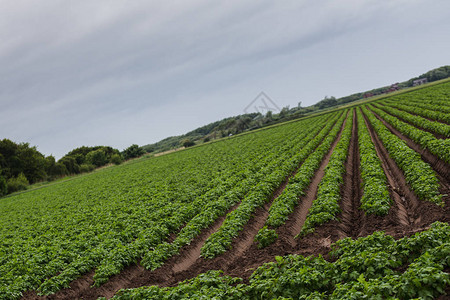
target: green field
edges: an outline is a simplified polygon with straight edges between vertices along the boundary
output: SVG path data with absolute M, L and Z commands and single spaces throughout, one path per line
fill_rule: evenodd
M 233 299 L 361 299 L 364 294 L 370 297 L 407 299 L 417 297 L 432 298 L 444 293 L 449 284 L 450 230 L 448 223 L 450 156 L 450 82 L 440 84 L 307 118 L 156 157 L 150 157 L 59 182 L 0 199 L 0 299 L 20 299 L 26 291 L 35 291 L 43 295 L 57 293 L 78 278 L 94 270 L 92 289 L 100 288 L 126 267 L 138 264 L 154 272 L 183 256 L 191 244 L 202 243 L 195 264 L 215 262 L 229 255 L 234 261 L 261 253 L 268 257 L 264 262 L 275 261 L 256 269 L 250 277 L 243 279 L 214 271 L 184 277 L 190 280 L 172 288 L 145 287 L 120 291 L 114 299 L 150 298 L 155 299 L 210 299 L 214 296 Z M 329 235 L 333 244 L 327 251 L 317 250 L 322 256 L 302 256 L 302 242 L 323 240 Z M 293 233 L 291 224 L 311 197 L 300 231 Z M 408 237 L 397 240 L 388 234 L 399 232 Z M 355 226 L 363 228 L 355 235 L 346 228 Z M 334 229 L 347 238 L 336 241 Z M 285 248 L 278 256 L 272 255 L 281 244 Z M 396 194 L 402 196 L 406 205 L 397 201 Z M 354 171 L 352 177 L 346 176 L 348 170 Z M 398 172 L 387 167 L 394 164 Z M 217 225 L 217 230 L 207 231 Z

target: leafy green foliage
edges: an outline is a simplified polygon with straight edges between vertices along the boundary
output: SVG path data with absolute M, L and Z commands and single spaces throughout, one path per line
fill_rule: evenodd
M 369 120 L 381 141 L 389 154 L 404 173 L 407 182 L 415 193 L 420 199 L 430 201 L 443 206 L 442 194 L 441 196 L 439 192 L 439 182 L 436 174 L 430 166 L 422 160 L 419 154 L 407 146 L 405 142 L 390 132 L 381 121 L 376 118 L 365 106 L 362 110 Z
M 101 285 L 128 265 L 140 260 L 146 268 L 155 269 L 227 213 L 221 228 L 204 245 L 202 256 L 213 257 L 226 251 L 256 210 L 274 197 L 283 183 L 301 165 L 298 173 L 290 179 L 284 192 L 273 203 L 267 223 L 258 238 L 265 245 L 277 239 L 275 228 L 284 223 L 308 185 L 323 156 L 329 149 L 345 118 L 342 111 L 274 127 L 162 156 L 142 159 L 115 167 L 11 196 L 0 200 L 0 299 L 18 299 L 25 290 L 36 290 L 43 294 L 50 294 L 68 286 L 75 279 L 95 269 L 95 285 Z M 382 298 L 426 297 L 439 294 L 448 282 L 448 274 L 444 272 L 448 266 L 448 225 L 437 224 L 429 231 L 398 242 L 381 233 L 356 241 L 350 239 L 341 241 L 334 252 L 335 261 L 329 262 L 320 257 L 276 257 L 277 262 L 260 267 L 246 285 L 239 279 L 224 276 L 219 272 L 209 272 L 172 289 L 152 287 L 120 292 L 120 297 L 141 298 L 165 299 L 213 297 L 236 299 L 275 298 L 284 299 L 357 298 L 366 293 Z M 415 192 L 432 201 L 441 202 L 435 176 L 417 154 L 396 138 L 365 108 L 365 113 L 391 155 L 401 167 Z M 55 174 L 79 171 L 87 164 L 86 157 L 92 151 L 102 150 L 108 159 L 118 153 L 104 148 L 80 147 L 57 163 L 51 156 L 40 160 L 47 170 L 56 169 Z M 322 190 L 333 210 L 342 172 L 337 162 L 344 163 L 349 124 L 327 169 L 328 179 Z M 15 143 L 3 142 L 1 148 L 0 163 L 4 172 L 20 175 L 20 161 Z M 324 208 L 323 212 L 334 218 L 334 213 Z M 172 242 L 168 241 L 169 234 L 176 237 Z
M 0 197 L 7 194 L 7 184 L 6 180 L 1 174 L 1 168 L 0 171 Z
M 99 167 L 105 165 L 107 162 L 107 158 L 105 153 L 102 149 L 98 149 L 90 152 L 86 155 L 85 161 L 90 164 L 94 165 L 97 167 Z
M 222 271 L 210 271 L 190 280 L 185 281 L 174 287 L 162 288 L 155 286 L 121 290 L 112 298 L 116 300 L 137 299 L 276 299 L 431 299 L 445 293 L 445 289 L 450 283 L 450 275 L 442 270 L 450 266 L 450 228 L 448 224 L 435 222 L 429 230 L 418 233 L 411 237 L 406 237 L 397 241 L 382 232 L 376 232 L 369 236 L 355 240 L 348 238 L 339 241 L 331 247 L 335 249 L 329 254 L 335 258 L 331 263 L 322 257 L 291 255 L 283 257 L 275 257 L 275 262 L 268 263 L 255 270 L 247 284 L 242 283 L 242 279 L 223 275 Z
M 120 154 L 113 154 L 110 159 L 111 163 L 115 164 L 116 165 L 120 165 L 123 161 L 123 159 Z
M 27 179 L 23 173 L 21 173 L 16 177 L 15 177 L 8 179 L 7 184 L 7 190 L 10 194 L 11 193 L 27 189 L 29 183 Z
M 340 130 L 345 117 L 345 112 L 336 125 L 334 119 L 330 120 L 328 124 L 324 128 L 315 138 L 302 149 L 301 153 L 303 162 L 295 175 L 290 179 L 288 184 L 282 194 L 274 200 L 269 210 L 269 215 L 267 219 L 266 224 L 272 228 L 276 228 L 284 224 L 290 214 L 298 204 L 300 196 L 304 195 L 307 188 L 314 175 L 315 171 L 319 168 L 320 164 Z
M 141 146 L 140 148 L 137 144 L 133 144 L 122 152 L 123 158 L 126 160 L 138 157 L 144 154 L 145 154 L 145 152 Z
M 445 124 L 437 121 L 431 121 L 425 118 L 421 117 L 417 115 L 410 114 L 404 111 L 397 109 L 398 105 L 387 104 L 386 106 L 374 105 L 377 107 L 394 116 L 398 117 L 403 120 L 419 128 L 423 128 L 424 129 L 441 135 L 445 137 L 450 137 L 450 125 Z M 431 107 L 428 104 L 427 107 Z M 416 110 L 421 110 L 420 108 Z
M 81 164 L 79 170 L 80 168 L 80 173 L 85 173 L 93 171 L 95 168 L 96 167 L 92 164 Z
M 382 167 L 381 161 L 377 154 L 376 150 L 371 138 L 363 117 L 359 109 L 357 109 L 358 137 L 360 160 L 360 167 L 362 182 L 362 187 L 361 208 L 370 214 L 374 214 L 382 216 L 388 214 L 392 202 L 389 195 L 387 178 Z
M 371 106 L 372 111 L 376 113 L 395 128 L 408 137 L 420 145 L 425 149 L 429 149 L 431 153 L 432 153 L 444 161 L 450 164 L 450 139 L 437 139 L 433 134 L 419 129 L 407 123 L 403 122 L 396 118 L 388 114 L 382 110 L 375 107 Z
M 209 237 L 202 248 L 202 256 L 206 258 L 212 258 L 224 252 L 230 248 L 233 238 L 237 237 L 240 232 L 251 217 L 256 208 L 263 206 L 269 200 L 276 190 L 286 178 L 290 174 L 296 170 L 298 166 L 304 158 L 305 154 L 301 152 L 289 155 L 288 152 L 284 152 L 277 163 L 266 166 L 269 171 L 269 175 L 258 183 L 242 201 L 238 208 L 228 214 L 220 229 Z M 317 135 L 317 132 L 320 127 L 313 131 L 309 131 L 307 138 L 303 138 L 295 147 L 301 148 Z M 314 150 L 312 147 L 310 151 Z M 340 119 L 343 121 L 343 117 Z
M 303 162 L 295 175 L 291 177 L 286 187 L 281 194 L 273 202 L 269 210 L 269 215 L 266 221 L 266 225 L 272 228 L 276 228 L 284 224 L 290 214 L 298 204 L 300 196 L 304 194 L 315 172 L 319 167 L 322 160 L 341 129 L 346 114 L 345 111 L 337 122 L 335 118 L 329 120 L 328 124 L 315 136 L 313 140 L 303 147 L 299 155 Z M 266 233 L 263 227 L 258 234 L 265 238 Z M 261 247 L 265 247 L 271 243 L 260 243 Z
M 385 103 L 391 107 L 394 107 L 403 111 L 434 120 L 447 123 L 447 126 L 450 122 L 450 116 L 449 93 L 450 83 L 444 83 L 432 88 L 424 89 L 405 94 L 398 95 L 387 99 L 381 103 Z
M 109 163 L 120 164 L 123 160 L 119 150 L 113 148 L 108 146 L 96 146 L 92 147 L 82 146 L 71 151 L 60 159 L 57 164 L 62 164 L 67 168 L 65 173 L 61 169 L 61 175 L 70 174 L 77 174 L 82 173 L 89 172 L 96 168 L 101 167 Z
M 340 212 L 339 202 L 341 198 L 341 186 L 343 183 L 343 176 L 345 172 L 345 162 L 348 156 L 348 151 L 352 134 L 353 118 L 352 110 L 347 117 L 346 123 L 339 141 L 336 146 L 325 169 L 324 175 L 318 187 L 317 197 L 313 202 L 301 231 L 299 236 L 303 236 L 314 231 L 315 226 L 323 224 L 331 220 L 336 219 L 336 215 Z M 331 144 L 328 147 L 329 150 Z
M 302 147 L 307 136 L 313 137 L 322 127 L 316 128 L 317 123 L 326 124 L 328 116 L 323 116 L 313 121 L 309 119 L 222 141 L 193 148 L 173 154 L 145 159 L 113 168 L 107 168 L 92 174 L 0 200 L 0 280 L 2 289 L 0 293 L 10 299 L 18 298 L 24 290 L 37 290 L 46 295 L 68 286 L 70 282 L 88 271 L 95 269 L 95 284 L 100 285 L 127 266 L 141 258 L 146 267 L 153 268 L 160 265 L 214 222 L 232 206 L 249 196 L 250 191 L 264 192 L 269 197 L 279 184 L 297 165 L 297 161 L 290 160 Z M 178 232 L 174 243 L 166 243 L 169 234 Z M 77 165 L 77 157 L 65 157 Z
M 46 179 L 47 175 L 47 162 L 43 154 L 37 151 L 36 147 L 32 147 L 27 143 L 22 143 L 18 144 L 8 139 L 0 140 L 0 167 L 2 170 L 2 176 L 7 180 L 17 178 L 22 173 L 30 183 L 34 183 L 38 181 Z M 12 193 L 12 190 L 8 191 Z
M 278 237 L 278 235 L 274 229 L 271 229 L 266 226 L 264 226 L 257 234 L 255 237 L 255 241 L 259 242 L 258 243 L 258 248 L 262 248 L 266 247 L 274 242 Z

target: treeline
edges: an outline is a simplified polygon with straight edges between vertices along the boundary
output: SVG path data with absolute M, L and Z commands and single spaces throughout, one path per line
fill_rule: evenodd
M 32 148 L 28 143 L 16 143 L 8 139 L 4 139 L 0 141 L 0 196 L 26 189 L 31 184 L 43 181 L 50 181 L 65 176 L 89 172 L 95 169 L 109 164 L 113 164 L 117 165 L 126 160 L 140 156 L 146 152 L 137 145 L 132 145 L 122 152 L 109 146 L 98 146 L 90 147 L 82 146 L 71 151 L 57 161 L 52 155 L 46 157 L 33 146 Z
M 374 96 L 384 94 L 390 92 L 393 86 L 386 86 L 381 88 L 373 89 L 368 91 L 357 93 L 347 96 L 339 98 L 331 97 L 326 97 L 310 108 L 322 109 L 326 108 L 345 104 L 362 99 L 363 99 L 365 95 L 369 95 Z M 426 78 L 428 82 L 431 82 L 448 78 L 450 77 L 450 66 L 444 66 L 431 70 L 417 77 L 412 78 L 406 81 L 396 84 L 396 88 L 401 89 L 413 86 L 414 81 L 418 79 L 422 79 Z
M 426 78 L 428 82 L 431 82 L 444 79 L 450 77 L 450 66 L 443 66 L 429 71 L 417 77 L 411 79 L 402 83 L 405 87 L 412 87 L 415 80 L 420 79 Z

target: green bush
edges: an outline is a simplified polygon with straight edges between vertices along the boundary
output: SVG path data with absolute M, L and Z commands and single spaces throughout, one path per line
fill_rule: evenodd
M 10 178 L 7 182 L 7 190 L 10 194 L 11 193 L 18 191 L 27 189 L 27 187 L 29 184 L 28 180 L 27 179 L 23 173 L 21 173 L 16 177 Z
M 81 173 L 85 173 L 93 171 L 95 168 L 95 166 L 91 164 L 82 164 L 80 167 L 80 171 Z
M 181 142 L 184 147 L 187 148 L 195 145 L 195 141 L 194 143 L 193 141 L 189 139 L 186 139 Z
M 116 165 L 118 165 L 122 163 L 123 162 L 123 158 L 118 154 L 115 154 L 111 156 L 110 162 Z
M 273 243 L 278 237 L 278 235 L 274 229 L 270 229 L 266 226 L 263 227 L 263 228 L 259 230 L 258 234 L 255 237 L 255 241 L 259 242 L 258 243 L 258 247 L 259 249 L 264 248 Z
M 2 176 L 0 176 L 0 197 L 7 194 L 7 183 L 4 177 Z
M 138 157 L 144 154 L 145 154 L 145 150 L 141 147 L 140 148 L 137 144 L 133 144 L 122 152 L 122 154 L 125 160 Z
M 97 166 L 95 167 L 99 167 L 104 165 L 107 163 L 107 159 L 106 155 L 104 151 L 100 149 L 89 152 L 86 156 L 86 163 L 88 163 Z

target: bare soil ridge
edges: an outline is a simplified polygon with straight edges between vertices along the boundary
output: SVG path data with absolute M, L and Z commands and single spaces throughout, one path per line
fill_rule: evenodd
M 341 210 L 342 211 L 339 217 L 341 221 L 338 228 L 339 234 L 339 238 L 350 237 L 358 237 L 361 231 L 364 230 L 364 226 L 366 217 L 360 208 L 360 201 L 362 193 L 361 188 L 360 165 L 358 137 L 358 132 L 356 111 L 354 109 L 353 114 L 352 134 L 349 147 L 349 155 L 346 162 L 346 171 L 344 179 L 344 183 L 342 189 L 342 200 L 340 204 Z

